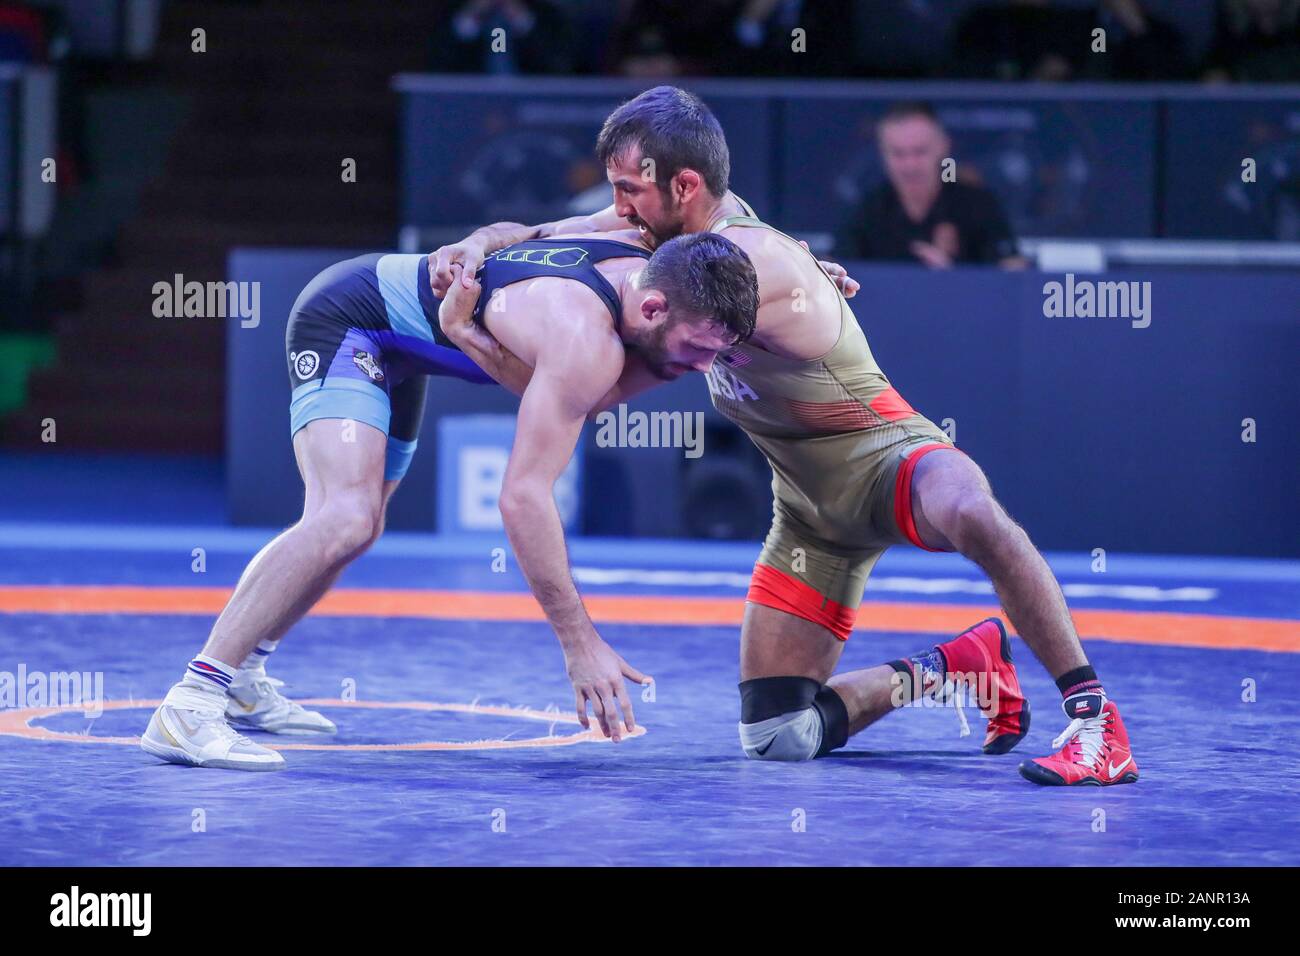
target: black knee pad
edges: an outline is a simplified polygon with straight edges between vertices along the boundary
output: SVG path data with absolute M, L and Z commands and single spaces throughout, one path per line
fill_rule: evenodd
M 741 722 L 749 724 L 813 707 L 822 720 L 823 738 L 817 757 L 844 746 L 848 738 L 848 713 L 843 701 L 837 693 L 827 685 L 821 685 L 811 678 L 799 677 L 770 677 L 743 681 L 738 685 L 741 697 Z

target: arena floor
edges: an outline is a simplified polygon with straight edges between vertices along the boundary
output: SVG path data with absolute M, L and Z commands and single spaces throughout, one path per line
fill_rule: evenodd
M 1045 754 L 1063 725 L 1054 686 L 1018 639 L 1013 646 L 1034 711 L 1033 729 L 1017 751 L 999 758 L 979 754 L 982 719 L 964 739 L 951 708 L 909 708 L 872 727 L 830 758 L 792 766 L 745 760 L 737 741 L 737 645 L 744 586 L 757 546 L 577 540 L 573 564 L 603 634 L 631 663 L 656 677 L 655 699 L 634 705 L 645 732 L 616 746 L 581 732 L 557 644 L 517 573 L 491 571 L 491 543 L 394 534 L 345 574 L 339 590 L 289 636 L 268 667 L 294 697 L 315 699 L 341 730 L 325 742 L 260 738 L 287 751 L 288 770 L 270 774 L 203 771 L 159 763 L 134 746 L 153 704 L 179 676 L 265 532 L 226 527 L 0 522 L 0 672 L 102 672 L 105 707 L 99 717 L 11 701 L 0 717 L 0 865 L 128 865 L 965 864 L 1296 865 L 1299 775 L 1291 754 L 1300 723 L 1291 695 L 1300 678 L 1300 562 L 1109 557 L 1106 574 L 1091 573 L 1087 556 L 1052 555 L 1094 663 L 1125 716 L 1143 778 L 1134 786 L 1066 791 L 1034 787 L 1015 772 L 1020 759 Z M 856 669 L 913 652 L 998 610 L 985 582 L 963 559 L 895 549 L 880 564 L 842 666 Z M 195 547 L 205 548 L 206 571 L 191 570 Z

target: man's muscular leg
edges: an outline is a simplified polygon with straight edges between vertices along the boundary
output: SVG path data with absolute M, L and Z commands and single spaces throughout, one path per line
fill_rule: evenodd
M 789 613 L 751 602 L 747 603 L 741 637 L 741 680 L 790 676 L 801 676 L 832 687 L 844 702 L 849 717 L 848 732 L 852 736 L 891 711 L 891 689 L 895 683 L 895 672 L 888 664 L 833 675 L 845 643 L 827 628 Z
M 364 552 L 382 532 L 386 504 L 398 482 L 383 480 L 387 437 L 376 428 L 356 422 L 353 442 L 340 440 L 340 420 L 321 419 L 309 423 L 294 435 L 294 447 L 305 489 L 303 518 L 264 547 L 247 566 L 229 602 L 212 629 L 203 654 L 236 668 L 261 640 L 277 640 L 316 604 L 350 562 Z
M 751 602 L 747 603 L 741 638 L 742 703 L 746 683 L 753 681 L 786 681 L 796 678 L 806 679 L 808 692 L 823 686 L 835 693 L 842 703 L 847 719 L 844 730 L 846 738 L 854 735 L 913 699 L 914 688 L 911 681 L 902 681 L 895 665 L 886 664 L 835 674 L 834 670 L 841 655 L 844 643 L 827 627 L 786 612 Z M 749 756 L 764 757 L 769 755 L 750 752 Z
M 333 723 L 280 696 L 266 676 L 257 654 L 246 667 L 239 667 L 254 649 L 264 652 L 316 603 L 348 563 L 365 550 L 380 531 L 386 495 L 384 472 L 387 438 L 380 429 L 356 422 L 343 441 L 339 419 L 319 419 L 298 430 L 293 442 L 306 489 L 303 518 L 265 547 L 247 567 L 202 652 L 191 660 L 181 681 L 174 685 L 155 711 L 140 743 L 143 750 L 166 761 L 226 769 L 275 770 L 285 766 L 281 755 L 241 736 L 226 722 L 229 717 L 275 733 L 333 733 Z
M 1064 699 L 1062 707 L 1070 724 L 1052 743 L 1061 749 L 1055 754 L 1021 763 L 1020 775 L 1040 785 L 1109 785 L 1136 782 L 1139 773 L 1122 719 L 1084 653 L 1059 586 L 1047 564 L 1024 532 L 994 499 L 984 475 L 973 462 L 952 450 L 937 450 L 918 461 L 911 487 L 913 516 L 920 539 L 929 547 L 957 550 L 980 566 L 988 575 L 1014 627 L 1054 679 Z
M 362 450 L 355 440 L 340 441 L 345 436 L 354 440 L 357 423 L 345 429 L 340 420 L 320 420 L 301 429 L 295 436 L 296 451 L 306 491 L 303 518 L 262 550 L 245 571 L 226 610 L 213 629 L 208 648 L 226 642 L 236 644 L 229 656 L 238 657 L 247 641 L 251 646 L 228 686 L 227 717 L 234 723 L 277 734 L 311 735 L 336 733 L 336 725 L 321 713 L 308 710 L 283 695 L 265 669 L 272 653 L 278 648 L 280 637 L 332 587 L 347 563 L 368 548 L 382 533 L 384 512 L 398 480 L 382 481 L 377 520 L 368 541 L 360 541 L 365 522 L 343 520 L 343 528 L 354 528 L 358 540 L 333 539 L 333 548 L 344 556 L 331 562 L 330 548 L 313 550 L 309 536 L 317 529 L 328 538 L 341 509 L 365 515 L 373 510 L 371 467 L 367 464 L 362 469 L 366 481 L 354 495 L 346 494 L 354 469 L 333 460 L 327 444 L 322 455 L 322 443 L 339 442 L 366 459 L 374 455 L 374 436 L 382 433 L 368 426 Z M 283 594 L 274 619 L 259 614 L 269 584 L 287 578 L 298 582 L 298 594 Z M 206 648 L 202 657 L 226 667 L 228 661 Z M 293 560 L 304 551 L 315 567 Z M 228 625 L 242 618 L 246 622 L 242 632 Z
M 763 759 L 806 759 L 844 744 L 844 740 L 892 711 L 899 704 L 897 672 L 888 664 L 833 675 L 845 643 L 829 628 L 785 611 L 751 602 L 747 603 L 741 638 L 742 743 L 748 756 Z M 766 748 L 776 731 L 792 736 L 794 745 L 782 748 L 782 740 Z M 763 696 L 774 702 L 765 708 Z
M 1048 565 L 1024 531 L 997 502 L 981 469 L 965 455 L 955 450 L 940 449 L 925 455 L 916 465 L 911 484 L 912 510 L 918 533 L 928 547 L 941 550 L 955 550 L 979 565 L 988 575 L 1013 626 L 1055 680 L 1088 665 L 1060 587 Z
M 996 619 L 980 622 L 955 638 L 906 659 L 833 675 L 864 584 L 879 552 L 840 553 L 821 550 L 798 538 L 786 523 L 777 522 L 771 532 L 752 585 L 742 633 L 741 738 L 748 756 L 766 759 L 805 759 L 829 751 L 883 716 L 921 696 L 932 696 L 946 688 L 965 685 L 976 691 L 980 711 L 990 720 L 983 746 L 985 753 L 1004 753 L 1016 746 L 1029 729 L 1029 709 L 1021 694 L 1002 625 Z M 910 481 L 912 469 L 882 480 L 891 483 Z M 806 559 L 796 568 L 783 557 L 797 551 Z M 774 738 L 779 732 L 789 737 L 789 747 Z M 904 505 L 912 499 L 899 487 Z M 914 532 L 899 528 L 900 537 Z M 762 749 L 771 738 L 773 747 Z

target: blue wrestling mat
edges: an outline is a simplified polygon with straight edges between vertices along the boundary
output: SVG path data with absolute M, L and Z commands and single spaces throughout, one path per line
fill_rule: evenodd
M 255 735 L 259 742 L 286 747 L 287 771 L 247 774 L 163 765 L 134 745 L 155 702 L 180 675 L 245 564 L 271 533 L 210 527 L 9 523 L 0 526 L 0 693 L 9 692 L 0 711 L 0 865 L 788 864 L 905 865 L 1296 865 L 1299 775 L 1289 752 L 1300 726 L 1289 692 L 1300 682 L 1300 563 L 1110 556 L 1107 573 L 1092 573 L 1087 556 L 1049 555 L 1067 592 L 1093 663 L 1123 710 L 1143 777 L 1134 786 L 1064 790 L 1035 787 L 1016 774 L 1018 761 L 1047 753 L 1064 724 L 1053 683 L 1017 638 L 1013 647 L 1036 719 L 1026 740 L 1006 757 L 981 755 L 982 720 L 963 738 L 952 709 L 910 707 L 876 724 L 831 756 L 801 765 L 745 760 L 737 739 L 738 612 L 757 545 L 575 541 L 572 562 L 603 636 L 633 665 L 657 678 L 652 699 L 632 697 L 643 733 L 616 746 L 585 734 L 576 723 L 560 651 L 548 626 L 522 612 L 530 600 L 516 571 L 493 572 L 489 543 L 395 534 L 346 572 L 334 601 L 293 629 L 268 666 L 292 697 L 317 699 L 340 733 L 324 740 Z M 870 666 L 920 650 L 949 634 L 930 622 L 969 613 L 971 624 L 997 605 L 980 573 L 960 558 L 894 550 L 879 564 L 867 593 L 867 615 L 846 647 L 841 669 Z M 101 706 L 51 709 L 52 682 L 74 672 Z M 891 623 L 875 631 L 871 614 Z

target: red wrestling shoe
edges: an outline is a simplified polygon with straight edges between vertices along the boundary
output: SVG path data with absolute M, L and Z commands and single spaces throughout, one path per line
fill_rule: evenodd
M 947 680 L 966 685 L 974 691 L 981 714 L 989 720 L 982 750 L 987 754 L 1005 754 L 1014 748 L 1027 734 L 1030 724 L 1030 707 L 1021 690 L 1005 627 L 999 618 L 993 617 L 975 625 L 952 640 L 939 646 L 947 664 Z
M 1070 722 L 1065 731 L 1053 741 L 1053 746 L 1064 745 L 1058 753 L 1022 763 L 1019 768 L 1020 775 L 1037 784 L 1051 786 L 1068 786 L 1081 785 L 1104 786 L 1136 782 L 1139 775 L 1131 750 L 1127 733 L 1115 703 L 1096 693 L 1083 693 L 1070 696 L 1062 703 Z

